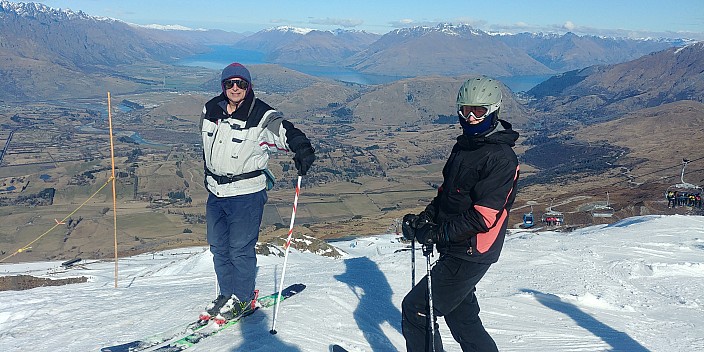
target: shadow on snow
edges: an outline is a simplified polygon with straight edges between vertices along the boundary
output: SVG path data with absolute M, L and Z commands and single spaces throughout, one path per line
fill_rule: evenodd
M 358 298 L 359 302 L 353 314 L 359 328 L 363 333 L 365 338 L 371 347 L 372 351 L 393 351 L 397 349 L 382 330 L 382 324 L 388 323 L 401 334 L 401 313 L 391 300 L 393 292 L 385 276 L 380 270 L 376 263 L 365 257 L 358 257 L 344 260 L 346 267 L 345 273 L 334 276 L 337 280 L 348 285 Z
M 251 315 L 246 317 L 246 324 L 236 324 L 240 326 L 242 338 L 242 343 L 230 351 L 235 352 L 249 351 L 294 352 L 302 352 L 297 346 L 287 344 L 276 336 L 269 333 L 272 321 L 268 321 L 269 314 L 264 314 L 260 311 L 256 311 Z M 275 307 L 271 307 L 271 313 L 273 317 Z M 258 266 L 255 273 L 255 278 L 258 274 Z M 277 280 L 275 273 L 275 281 Z
M 650 351 L 625 333 L 614 329 L 591 316 L 572 304 L 565 302 L 558 296 L 528 289 L 522 289 L 521 291 L 527 293 L 532 294 L 538 302 L 555 311 L 560 312 L 568 316 L 581 327 L 587 330 L 600 339 L 612 347 L 611 351 L 638 352 L 648 352 Z

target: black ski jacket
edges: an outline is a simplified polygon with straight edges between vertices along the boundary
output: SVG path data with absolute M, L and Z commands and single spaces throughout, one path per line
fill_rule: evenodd
M 470 261 L 490 264 L 498 260 L 503 244 L 508 223 L 509 212 L 515 199 L 516 185 L 519 175 L 519 167 L 516 155 L 512 148 L 519 134 L 512 130 L 510 123 L 500 119 L 500 123 L 493 132 L 486 136 L 480 137 L 459 136 L 455 145 L 443 169 L 443 183 L 436 196 L 426 208 L 428 215 L 441 227 L 445 240 L 436 245 L 440 255 L 449 255 Z

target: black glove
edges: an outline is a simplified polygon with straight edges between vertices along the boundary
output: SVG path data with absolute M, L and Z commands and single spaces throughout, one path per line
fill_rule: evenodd
M 418 216 L 411 214 L 406 214 L 403 218 L 402 226 L 402 230 L 404 239 L 413 241 L 415 238 L 415 224 L 417 220 Z
M 298 171 L 298 175 L 302 176 L 306 175 L 307 172 L 315 160 L 315 152 L 313 148 L 310 144 L 306 144 L 295 152 L 293 159 L 295 163 L 295 166 Z
M 425 210 L 418 214 L 417 219 L 414 225 L 415 229 L 420 227 L 426 223 L 431 222 L 433 222 L 433 216 L 426 210 Z
M 432 222 L 426 222 L 424 223 L 419 223 L 418 227 L 415 230 L 415 236 L 419 243 L 426 245 L 430 245 L 434 244 L 439 243 L 445 240 L 445 235 L 443 234 L 442 227 Z

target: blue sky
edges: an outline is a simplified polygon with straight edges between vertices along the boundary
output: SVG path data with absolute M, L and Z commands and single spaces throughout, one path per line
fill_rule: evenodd
M 501 1 L 451 0 L 293 0 L 285 1 L 263 0 L 234 1 L 220 0 L 122 0 L 118 1 L 84 0 L 47 0 L 37 2 L 56 8 L 80 10 L 90 15 L 110 17 L 137 24 L 179 25 L 194 28 L 220 29 L 240 33 L 253 32 L 282 25 L 325 30 L 338 28 L 363 30 L 381 35 L 397 28 L 436 24 L 440 22 L 466 23 L 483 30 L 510 32 L 574 32 L 578 34 L 611 35 L 636 37 L 659 36 L 682 37 L 704 40 L 704 0 L 578 0 L 505 0 Z

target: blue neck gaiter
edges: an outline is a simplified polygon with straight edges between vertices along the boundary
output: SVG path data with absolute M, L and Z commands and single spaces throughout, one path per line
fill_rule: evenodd
M 493 126 L 494 119 L 495 117 L 493 112 L 492 114 L 486 117 L 483 121 L 478 124 L 472 125 L 468 123 L 465 119 L 459 116 L 459 120 L 461 127 L 462 125 L 464 135 L 471 136 L 471 137 L 480 136 L 490 131 Z

